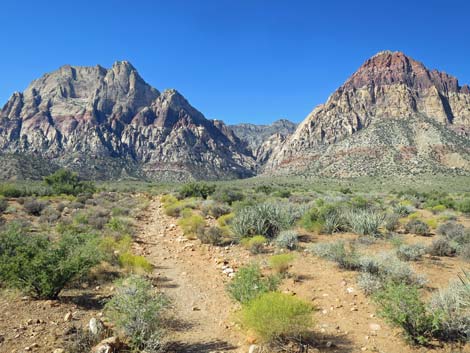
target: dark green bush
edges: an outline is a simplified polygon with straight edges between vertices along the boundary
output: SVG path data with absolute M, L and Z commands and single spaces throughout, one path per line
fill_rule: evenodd
M 218 188 L 214 193 L 211 198 L 216 201 L 226 203 L 230 205 L 234 202 L 243 200 L 245 196 L 241 190 L 234 188 Z
M 101 257 L 96 236 L 88 234 L 75 235 L 63 234 L 58 241 L 51 241 L 47 236 L 34 234 L 27 234 L 20 226 L 13 224 L 0 234 L 0 279 L 9 286 L 23 290 L 38 298 L 56 298 L 64 287 L 73 279 L 87 273 L 89 269 L 98 263 Z
M 61 169 L 50 175 L 44 178 L 45 184 L 49 186 L 55 194 L 61 194 L 76 195 L 84 193 L 94 193 L 96 190 L 95 186 L 90 182 L 85 182 L 80 180 L 77 174 L 65 169 Z
M 200 197 L 204 199 L 207 199 L 207 197 L 214 193 L 216 187 L 214 185 L 201 182 L 194 182 L 183 185 L 179 191 L 179 194 L 181 198 L 195 197 Z
M 232 280 L 227 286 L 227 291 L 231 297 L 241 303 L 246 303 L 250 301 L 264 293 L 276 290 L 280 282 L 279 278 L 275 276 L 263 277 L 260 270 L 259 266 L 255 265 L 252 265 L 240 268 Z
M 405 336 L 411 343 L 423 345 L 429 343 L 433 336 L 433 332 L 438 328 L 438 324 L 434 320 L 433 316 L 427 312 L 426 305 L 420 298 L 418 288 L 414 286 L 409 286 L 404 284 L 390 283 L 374 295 L 374 299 L 378 305 L 380 315 L 392 324 L 401 327 Z

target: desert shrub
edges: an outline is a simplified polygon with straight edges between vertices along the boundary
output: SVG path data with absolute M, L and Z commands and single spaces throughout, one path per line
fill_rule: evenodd
M 329 234 L 342 231 L 347 230 L 348 226 L 347 221 L 345 217 L 345 211 L 344 207 L 340 204 L 326 204 L 321 206 L 319 210 L 320 214 L 320 218 L 322 221 L 322 233 Z
M 463 213 L 469 214 L 470 212 L 470 198 L 467 198 L 461 201 L 457 204 L 457 210 Z
M 460 247 L 459 252 L 460 257 L 465 261 L 470 262 L 470 244 L 465 244 Z
M 360 257 L 355 248 L 351 243 L 348 247 L 343 241 L 338 241 L 330 243 L 325 243 L 313 244 L 309 249 L 310 252 L 319 257 L 335 262 L 340 268 L 352 270 L 356 270 L 360 268 L 360 264 L 359 263 Z
M 83 209 L 85 208 L 85 204 L 75 201 L 71 202 L 70 202 L 68 206 L 71 209 Z
M 384 219 L 384 226 L 386 230 L 391 232 L 396 230 L 398 227 L 400 223 L 399 224 L 400 215 L 396 213 L 390 213 L 386 215 Z
M 161 294 L 156 294 L 153 289 L 150 282 L 140 277 L 134 276 L 117 281 L 115 295 L 105 304 L 105 314 L 114 325 L 118 331 L 127 337 L 130 348 L 134 351 L 158 352 L 161 347 L 161 341 L 163 334 L 162 316 L 168 305 L 168 300 Z
M 193 199 L 187 199 L 181 200 L 179 201 L 175 199 L 177 201 L 173 202 L 169 202 L 165 203 L 164 208 L 164 213 L 169 216 L 175 217 L 179 217 L 184 209 L 195 209 L 197 205 L 196 201 Z
M 111 217 L 105 227 L 107 230 L 115 233 L 121 236 L 128 235 L 132 234 L 132 224 L 129 219 L 124 218 L 120 217 Z M 88 217 L 87 215 L 87 219 L 89 219 Z
M 212 227 L 205 228 L 201 228 L 197 234 L 197 236 L 201 242 L 201 243 L 206 244 L 217 245 L 221 245 L 223 242 L 226 234 L 225 233 L 223 229 L 216 226 L 212 226 Z
M 441 237 L 432 242 L 432 243 L 427 249 L 427 253 L 428 253 L 433 256 L 444 256 L 451 257 L 456 255 L 458 248 L 458 244 L 451 240 Z
M 295 221 L 292 217 L 284 208 L 277 204 L 268 203 L 265 203 L 243 208 L 237 212 L 232 222 L 231 226 L 235 234 L 241 238 L 256 235 L 262 235 L 268 238 L 273 238 L 277 236 L 281 230 L 289 228 Z
M 466 229 L 462 224 L 455 222 L 447 222 L 440 225 L 437 229 L 437 234 L 442 236 L 449 240 L 453 241 L 461 245 L 465 244 L 470 243 L 470 230 Z
M 129 208 L 120 206 L 114 206 L 111 210 L 111 215 L 114 217 L 125 216 L 129 216 L 131 211 Z M 106 216 L 109 215 L 109 212 L 107 212 Z
M 212 200 L 205 200 L 201 205 L 201 210 L 204 215 L 210 215 L 214 217 L 214 218 L 218 218 L 222 216 L 231 212 L 231 208 L 225 204 L 215 202 Z
M 439 328 L 435 334 L 440 340 L 451 341 L 470 342 L 470 276 L 465 273 L 460 276 L 460 280 L 452 281 L 447 288 L 440 290 L 432 296 L 429 305 L 430 309 L 436 320 L 439 324 Z
M 8 203 L 4 198 L 0 197 L 0 215 L 5 212 L 8 207 Z
M 377 236 L 380 234 L 379 229 L 384 219 L 384 215 L 380 212 L 370 209 L 359 209 L 361 208 L 349 210 L 345 215 L 349 226 L 354 233 L 361 235 L 366 235 Z
M 296 249 L 298 246 L 298 241 L 299 235 L 296 231 L 292 230 L 288 230 L 284 231 L 281 231 L 279 235 L 276 237 L 275 242 L 276 245 L 281 248 L 292 250 Z
M 267 242 L 267 239 L 263 236 L 259 235 L 255 235 L 255 236 L 248 238 L 244 238 L 241 240 L 241 244 L 246 248 L 253 254 L 258 254 L 263 252 L 264 251 L 264 247 Z
M 180 188 L 179 193 L 179 194 L 181 198 L 195 197 L 200 197 L 204 199 L 205 199 L 215 191 L 215 185 L 209 184 L 202 182 L 193 182 L 184 185 Z
M 52 189 L 55 194 L 62 194 L 77 195 L 83 193 L 94 193 L 96 190 L 95 186 L 90 182 L 85 182 L 80 180 L 77 174 L 67 170 L 61 169 L 50 175 L 44 178 L 44 182 Z
M 435 229 L 438 227 L 438 223 L 437 219 L 428 219 L 424 222 L 430 227 L 428 228 Z
M 212 199 L 219 202 L 226 203 L 230 205 L 234 202 L 243 200 L 245 196 L 241 190 L 234 188 L 219 188 L 211 195 Z
M 401 328 L 406 338 L 411 342 L 415 344 L 426 344 L 433 338 L 433 333 L 437 328 L 432 315 L 427 311 L 425 303 L 420 298 L 418 288 L 414 286 L 410 286 L 402 283 L 388 283 L 385 287 L 374 295 L 374 299 L 379 307 L 379 314 L 392 324 Z
M 186 215 L 178 221 L 178 224 L 182 229 L 185 236 L 190 239 L 195 239 L 198 233 L 202 231 L 205 226 L 205 221 L 203 217 L 197 214 L 190 213 L 189 215 Z
M 129 252 L 124 253 L 120 254 L 118 259 L 120 266 L 124 268 L 128 272 L 139 274 L 148 273 L 152 272 L 153 268 L 152 264 L 143 256 L 135 255 Z
M 178 201 L 176 197 L 174 195 L 170 194 L 165 194 L 161 196 L 160 201 L 164 204 L 169 204 L 174 203 Z
M 434 214 L 440 213 L 446 210 L 446 206 L 442 205 L 438 205 L 431 207 L 431 212 Z
M 249 332 L 253 332 L 262 343 L 274 343 L 275 341 L 292 340 L 301 340 L 306 335 L 313 324 L 312 314 L 314 307 L 310 304 L 298 298 L 286 294 L 274 292 L 270 292 L 262 295 L 254 299 L 243 306 L 240 315 L 240 319 L 242 327 Z
M 403 261 L 417 261 L 421 259 L 422 257 L 426 252 L 426 248 L 424 245 L 420 244 L 415 244 L 413 245 L 402 245 L 396 250 L 396 254 L 399 259 Z
M 115 259 L 116 255 L 118 256 L 122 254 L 130 252 L 131 247 L 132 243 L 132 239 L 130 235 L 126 235 L 119 238 L 116 238 L 112 236 L 105 236 L 100 239 L 99 249 L 104 255 L 106 260 L 111 262 Z M 119 261 L 119 257 L 117 260 Z
M 278 276 L 272 276 L 264 277 L 261 272 L 259 266 L 255 265 L 250 265 L 241 268 L 237 271 L 231 282 L 227 286 L 227 290 L 230 296 L 235 300 L 241 303 L 246 303 L 264 293 L 276 290 L 280 282 Z
M 259 185 L 253 190 L 257 193 L 263 193 L 267 195 L 271 194 L 274 190 L 274 188 L 272 186 L 268 185 Z
M 42 223 L 53 223 L 59 220 L 61 216 L 61 214 L 55 209 L 51 207 L 47 207 L 41 212 L 40 221 Z
M 405 228 L 406 232 L 418 235 L 422 235 L 424 236 L 429 235 L 429 226 L 425 223 L 422 221 L 418 219 L 411 219 L 405 226 Z
M 218 225 L 221 227 L 225 227 L 230 226 L 231 223 L 235 215 L 233 214 L 235 213 L 229 213 L 219 217 L 217 220 Z
M 63 234 L 58 241 L 52 241 L 45 236 L 34 234 L 25 234 L 21 227 L 11 226 L 0 234 L 0 279 L 10 286 L 26 291 L 38 298 L 56 298 L 60 292 L 71 280 L 87 273 L 89 269 L 98 263 L 102 256 L 98 249 L 98 241 L 95 235 L 87 234 Z
M 390 253 L 385 253 L 372 257 L 364 256 L 359 259 L 359 267 L 362 272 L 371 275 L 363 279 L 372 282 L 375 277 L 374 285 L 369 288 L 371 289 L 381 288 L 388 283 L 401 283 L 414 286 L 423 286 L 426 282 L 425 278 L 421 275 L 417 275 L 407 263 L 400 261 L 397 257 Z M 371 294 L 369 289 L 366 294 Z
M 40 215 L 42 211 L 46 206 L 47 205 L 43 202 L 33 198 L 26 200 L 23 205 L 23 206 L 25 210 L 28 214 L 36 216 L 40 216 Z
M 286 274 L 288 270 L 290 265 L 294 259 L 294 255 L 290 254 L 278 254 L 272 256 L 268 259 L 269 265 L 275 272 L 282 275 Z
M 306 212 L 304 214 L 300 220 L 300 225 L 307 231 L 320 233 L 323 227 L 324 220 L 321 217 L 319 209 L 317 207 L 313 207 Z
M 438 218 L 441 221 L 450 221 L 455 220 L 457 219 L 457 215 L 453 212 L 449 211 L 445 211 L 441 213 Z
M 357 284 L 360 289 L 368 296 L 373 294 L 382 289 L 383 285 L 383 284 L 380 278 L 367 272 L 364 272 L 359 275 L 357 279 Z
M 414 208 L 412 206 L 400 203 L 393 207 L 393 213 L 395 213 L 399 215 L 400 217 L 404 217 L 409 215 L 414 212 Z
M 286 189 L 276 190 L 272 195 L 275 197 L 284 198 L 289 198 L 291 195 L 292 194 L 290 190 Z

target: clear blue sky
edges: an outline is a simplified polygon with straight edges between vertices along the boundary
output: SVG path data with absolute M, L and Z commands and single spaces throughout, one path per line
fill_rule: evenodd
M 300 122 L 316 105 L 321 103 L 369 57 L 384 49 L 401 50 L 432 68 L 437 68 L 457 76 L 461 84 L 470 82 L 470 4 L 469 0 L 425 1 L 399 0 L 388 1 L 240 0 L 135 0 L 19 1 L 2 1 L 0 9 L 0 105 L 4 104 L 13 91 L 25 89 L 30 81 L 65 64 L 111 66 L 115 60 L 130 60 L 148 83 L 159 89 L 176 88 L 198 109 L 208 117 L 221 119 L 229 123 L 244 122 L 267 123 L 281 117 Z

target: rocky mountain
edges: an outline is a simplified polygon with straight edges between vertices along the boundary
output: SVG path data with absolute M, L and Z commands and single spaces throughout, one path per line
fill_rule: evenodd
M 468 86 L 460 86 L 456 78 L 445 73 L 428 69 L 421 63 L 400 52 L 383 51 L 367 60 L 344 84 L 329 97 L 326 103 L 315 108 L 298 127 L 295 132 L 282 143 L 266 162 L 265 173 L 298 174 L 311 174 L 346 177 L 369 175 L 387 175 L 433 173 L 470 173 L 470 90 Z
M 116 62 L 109 70 L 100 66 L 90 67 L 65 66 L 36 80 L 22 93 L 14 93 L 0 112 L 0 161 L 6 168 L 0 172 L 2 178 L 38 177 L 60 167 L 68 167 L 89 178 L 101 178 L 144 177 L 159 180 L 184 180 L 192 178 L 216 179 L 223 178 L 236 178 L 252 176 L 255 169 L 255 161 L 246 147 L 232 131 L 220 121 L 210 121 L 190 105 L 184 97 L 175 90 L 167 90 L 161 93 L 146 83 L 128 61 Z M 24 161 L 35 161 L 41 168 L 33 168 Z

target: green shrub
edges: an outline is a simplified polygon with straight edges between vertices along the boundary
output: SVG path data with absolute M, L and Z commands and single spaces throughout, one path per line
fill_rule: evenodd
M 50 175 L 44 178 L 45 184 L 52 188 L 53 192 L 56 194 L 62 194 L 77 195 L 83 193 L 94 193 L 96 190 L 95 186 L 90 182 L 85 182 L 80 180 L 77 174 L 67 170 L 61 169 Z
M 24 230 L 16 226 L 11 226 L 0 234 L 0 279 L 8 285 L 26 291 L 38 298 L 56 298 L 60 292 L 71 280 L 87 273 L 89 269 L 98 263 L 102 256 L 98 249 L 98 241 L 95 235 L 89 234 L 63 234 L 58 241 L 51 241 L 46 236 L 34 234 L 25 234 Z
M 264 251 L 264 247 L 267 242 L 267 240 L 264 236 L 258 235 L 256 235 L 250 238 L 244 238 L 241 240 L 241 244 L 246 248 L 253 254 L 258 254 L 263 252 Z
M 442 205 L 437 205 L 432 207 L 431 206 L 431 210 L 433 214 L 441 213 L 442 212 L 446 210 L 446 206 Z
M 162 316 L 168 305 L 168 300 L 161 294 L 156 294 L 153 289 L 150 282 L 140 277 L 132 276 L 117 282 L 115 295 L 111 299 L 105 306 L 105 314 L 120 333 L 124 334 L 132 351 L 145 351 L 151 353 L 155 353 L 160 351 L 163 333 Z
M 324 258 L 328 260 L 333 261 L 341 268 L 351 270 L 356 270 L 360 268 L 360 264 L 359 263 L 360 257 L 355 248 L 351 243 L 348 247 L 343 241 L 336 241 L 338 242 L 313 244 L 308 250 L 318 257 Z
M 433 338 L 433 333 L 437 328 L 432 315 L 428 313 L 424 302 L 420 299 L 417 287 L 404 284 L 390 283 L 374 295 L 374 299 L 379 307 L 379 312 L 387 321 L 396 326 L 401 327 L 405 336 L 411 343 L 425 345 Z
M 396 254 L 399 259 L 403 261 L 417 261 L 421 259 L 422 257 L 426 252 L 426 248 L 424 245 L 420 244 L 415 244 L 413 245 L 402 245 L 396 250 Z
M 412 206 L 404 204 L 397 204 L 393 209 L 393 213 L 395 213 L 399 215 L 400 217 L 404 217 L 409 215 L 415 211 L 415 210 Z
M 210 215 L 215 218 L 218 218 L 222 216 L 231 212 L 231 208 L 225 204 L 215 202 L 212 200 L 207 200 L 202 203 L 200 208 L 203 214 L 206 215 Z
M 143 256 L 135 255 L 129 252 L 125 252 L 120 254 L 118 259 L 120 266 L 129 272 L 137 274 L 149 273 L 152 272 L 153 268 L 152 264 Z
M 276 341 L 289 340 L 294 339 L 298 341 L 307 335 L 313 324 L 312 313 L 314 309 L 312 305 L 298 298 L 282 293 L 272 292 L 263 294 L 244 305 L 240 313 L 240 320 L 243 328 L 256 336 L 262 343 L 272 343 Z
M 212 197 L 212 199 L 219 202 L 226 203 L 230 205 L 234 202 L 243 200 L 245 196 L 241 190 L 233 188 L 218 188 L 211 197 Z
M 111 217 L 108 222 L 105 226 L 106 229 L 112 232 L 116 233 L 121 236 L 130 235 L 132 232 L 132 225 L 130 221 L 128 219 L 119 217 Z M 87 223 L 88 225 L 88 221 L 87 219 Z
M 469 214 L 470 212 L 470 198 L 468 198 L 461 201 L 457 204 L 457 210 L 463 213 Z
M 456 255 L 458 248 L 458 244 L 452 241 L 442 237 L 433 241 L 431 245 L 428 247 L 427 251 L 430 255 L 435 256 L 444 256 L 451 257 Z
M 288 230 L 284 231 L 281 231 L 279 235 L 276 237 L 275 242 L 276 245 L 281 248 L 292 250 L 296 249 L 298 246 L 298 241 L 299 235 L 296 231 L 292 230 Z
M 207 228 L 202 228 L 198 231 L 197 236 L 201 242 L 201 243 L 206 244 L 216 245 L 220 245 L 223 243 L 225 235 L 226 235 L 223 229 L 216 226 L 212 226 Z
M 346 219 L 350 227 L 353 232 L 359 235 L 366 235 L 377 236 L 380 234 L 379 229 L 384 220 L 384 214 L 374 210 L 370 209 L 353 209 L 346 213 Z
M 225 227 L 230 226 L 231 223 L 235 215 L 233 213 L 229 213 L 219 217 L 217 220 L 218 225 L 221 227 Z
M 197 205 L 197 204 L 194 199 L 189 199 L 181 200 L 179 201 L 175 199 L 177 201 L 173 202 L 168 202 L 164 204 L 164 213 L 169 216 L 174 217 L 179 217 L 184 209 L 195 209 Z
M 276 290 L 280 282 L 278 277 L 274 276 L 263 277 L 260 270 L 259 266 L 255 265 L 250 265 L 241 268 L 237 271 L 231 282 L 227 286 L 227 290 L 231 297 L 241 303 L 246 303 L 264 293 Z
M 214 193 L 216 187 L 214 185 L 201 182 L 194 182 L 183 185 L 179 191 L 179 194 L 181 198 L 195 197 L 200 197 L 206 200 L 208 196 Z
M 290 254 L 278 254 L 272 256 L 268 259 L 269 265 L 275 272 L 282 275 L 286 274 L 288 270 L 290 265 L 294 259 L 294 255 Z
M 184 235 L 189 239 L 196 239 L 198 233 L 202 231 L 205 226 L 205 221 L 203 217 L 197 214 L 190 213 L 189 215 L 186 215 L 178 221 L 178 225 L 182 228 Z
M 412 219 L 405 225 L 405 229 L 407 233 L 411 233 L 413 234 L 425 236 L 429 235 L 429 226 L 425 223 L 422 221 L 418 219 Z
M 29 199 L 25 201 L 23 206 L 25 210 L 28 214 L 36 216 L 40 216 L 42 211 L 46 206 L 47 205 L 43 202 L 35 199 Z
M 321 216 L 319 209 L 316 207 L 312 207 L 314 208 L 310 208 L 307 212 L 306 211 L 300 220 L 300 225 L 306 230 L 312 232 L 320 233 L 322 230 L 324 221 Z

